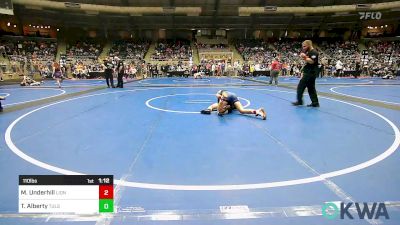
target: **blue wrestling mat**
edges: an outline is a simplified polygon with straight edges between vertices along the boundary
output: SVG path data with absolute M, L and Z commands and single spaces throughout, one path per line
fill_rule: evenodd
M 321 108 L 293 107 L 290 103 L 296 99 L 295 90 L 279 87 L 272 87 L 246 80 L 231 78 L 206 78 L 197 80 L 190 78 L 155 78 L 126 84 L 124 89 L 103 89 L 39 105 L 0 115 L 0 127 L 3 139 L 0 143 L 0 171 L 3 182 L 0 198 L 0 224 L 120 224 L 367 224 L 399 224 L 400 193 L 398 189 L 400 182 L 399 168 L 400 118 L 397 110 L 320 96 Z M 30 215 L 18 214 L 18 178 L 19 174 L 114 174 L 114 197 L 115 213 L 109 216 L 47 214 L 43 215 Z M 323 215 L 322 209 L 326 202 L 384 202 L 390 219 L 383 217 L 374 220 L 341 218 L 329 219 Z M 361 79 L 349 86 L 332 85 L 323 88 L 324 92 L 373 99 L 399 105 L 398 96 L 400 86 L 374 85 L 363 86 L 363 82 L 376 81 L 373 79 Z M 200 111 L 216 101 L 215 93 L 222 88 L 236 94 L 244 107 L 256 109 L 264 107 L 268 115 L 266 121 L 252 115 L 242 115 L 236 111 L 220 117 L 214 112 L 210 115 L 201 115 Z M 1 95 L 10 94 L 3 105 L 65 94 L 62 89 L 50 88 L 46 89 L 0 88 Z M 310 103 L 309 97 L 304 95 L 305 102 Z M 355 206 L 350 211 L 356 216 Z M 167 85 L 164 87 L 152 87 L 152 85 Z

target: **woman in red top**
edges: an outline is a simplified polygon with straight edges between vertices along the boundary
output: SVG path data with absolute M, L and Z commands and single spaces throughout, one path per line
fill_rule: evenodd
M 278 58 L 277 58 L 272 62 L 271 66 L 270 79 L 269 84 L 271 85 L 274 79 L 275 82 L 275 85 L 278 85 L 278 76 L 281 69 L 281 63 L 280 63 Z

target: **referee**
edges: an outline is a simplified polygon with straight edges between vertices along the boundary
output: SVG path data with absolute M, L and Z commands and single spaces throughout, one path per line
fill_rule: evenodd
M 108 59 L 104 60 L 104 65 L 105 69 L 104 74 L 105 72 L 105 77 L 108 88 L 110 88 L 110 82 L 112 88 L 115 88 L 113 80 L 113 71 L 114 67 L 112 62 L 110 58 L 106 58 Z
M 297 101 L 292 103 L 295 106 L 303 105 L 303 94 L 306 87 L 307 87 L 310 98 L 312 103 L 306 106 L 311 107 L 320 107 L 318 100 L 317 93 L 315 87 L 315 82 L 318 75 L 319 70 L 318 65 L 318 52 L 313 48 L 311 40 L 305 40 L 302 44 L 302 52 L 300 56 L 306 63 L 302 70 L 303 73 L 300 79 L 297 89 Z

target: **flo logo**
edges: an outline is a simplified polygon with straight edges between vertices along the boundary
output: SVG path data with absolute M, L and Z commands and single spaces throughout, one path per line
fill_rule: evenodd
M 380 20 L 382 17 L 382 13 L 380 12 L 359 12 L 360 18 L 360 20 L 366 20 L 371 19 Z
M 386 219 L 390 219 L 389 215 L 387 211 L 385 203 L 375 203 L 368 205 L 368 203 L 357 203 L 359 202 L 353 203 L 340 203 L 340 207 L 336 204 L 332 202 L 327 202 L 322 207 L 322 214 L 325 218 L 330 219 L 334 219 L 340 216 L 340 219 L 345 219 L 345 218 L 353 220 L 355 216 L 350 213 L 349 211 L 357 212 L 359 219 L 380 219 L 380 217 L 384 217 Z

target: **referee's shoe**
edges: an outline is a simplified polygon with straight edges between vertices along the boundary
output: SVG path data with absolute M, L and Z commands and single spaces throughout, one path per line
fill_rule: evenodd
M 312 103 L 308 105 L 306 106 L 308 107 L 320 107 L 319 103 Z
M 301 102 L 292 102 L 292 105 L 295 106 L 300 106 L 304 104 Z

